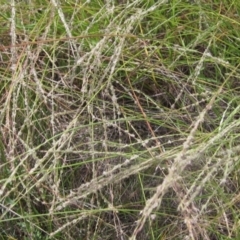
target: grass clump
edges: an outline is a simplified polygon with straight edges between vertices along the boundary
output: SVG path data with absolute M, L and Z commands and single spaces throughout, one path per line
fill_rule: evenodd
M 237 239 L 239 235 L 239 112 L 239 19 L 239 2 L 177 1 L 54 1 L 2 1 L 0 39 L 1 57 L 0 72 L 1 76 L 0 91 L 1 116 L 0 121 L 1 132 L 0 139 L 0 207 L 1 211 L 0 226 L 2 239 L 180 239 Z

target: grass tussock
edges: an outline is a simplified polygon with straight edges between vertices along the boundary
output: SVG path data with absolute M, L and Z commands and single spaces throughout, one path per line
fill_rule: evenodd
M 239 100 L 240 86 L 239 57 L 240 21 L 238 1 L 155 1 L 151 0 L 115 1 L 44 0 L 10 1 L 1 0 L 0 26 L 0 102 L 1 106 L 0 123 L 0 232 L 1 239 L 105 239 L 150 239 L 191 239 L 198 240 L 236 239 L 240 237 L 239 215 L 240 197 L 239 193 L 240 139 Z

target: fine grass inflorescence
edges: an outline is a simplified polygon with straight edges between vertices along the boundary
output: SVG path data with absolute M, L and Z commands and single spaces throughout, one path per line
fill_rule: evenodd
M 123 0 L 27 0 L 23 1 L 9 0 L 0 0 L 0 111 L 0 239 L 32 239 L 36 240 L 55 239 L 85 239 L 108 240 L 116 239 L 163 240 L 198 240 L 240 239 L 240 196 L 239 192 L 240 142 L 240 73 L 239 69 L 240 17 L 240 2 L 236 0 L 211 1 Z

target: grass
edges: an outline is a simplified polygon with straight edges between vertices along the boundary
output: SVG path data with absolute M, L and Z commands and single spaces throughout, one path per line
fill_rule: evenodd
M 239 239 L 239 202 L 240 130 L 239 109 L 239 57 L 240 21 L 238 1 L 158 1 L 106 1 L 50 0 L 7 1 L 1 0 L 0 35 L 1 63 L 0 102 L 1 106 L 0 125 L 1 129 L 0 142 L 0 230 L 1 239 L 110 239 L 169 239 L 210 239 Z

